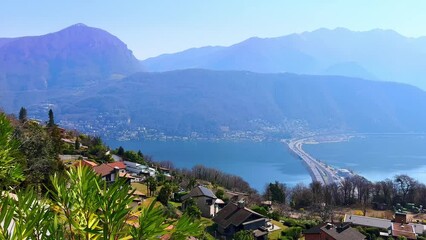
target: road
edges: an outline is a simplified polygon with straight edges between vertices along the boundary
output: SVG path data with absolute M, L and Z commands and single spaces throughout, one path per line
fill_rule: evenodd
M 317 160 L 311 156 L 302 149 L 303 143 L 308 139 L 297 139 L 295 140 L 291 140 L 288 144 L 290 150 L 300 157 L 300 159 L 304 161 L 310 173 L 312 180 L 319 182 L 324 185 L 328 185 L 334 183 L 340 185 L 342 178 L 337 175 L 337 171 L 333 168 Z

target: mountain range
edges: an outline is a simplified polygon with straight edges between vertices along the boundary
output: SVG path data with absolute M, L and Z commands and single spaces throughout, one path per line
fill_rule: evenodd
M 303 74 L 328 75 L 337 75 L 355 77 L 367 79 L 400 82 L 414 85 L 426 89 L 426 37 L 414 38 L 405 37 L 394 31 L 377 29 L 369 31 L 357 32 L 342 28 L 331 29 L 319 29 L 315 31 L 272 38 L 262 38 L 254 37 L 228 47 L 206 47 L 189 49 L 185 51 L 172 54 L 166 54 L 144 60 L 142 63 L 148 71 L 167 71 L 180 69 L 197 68 L 216 70 L 243 70 L 264 73 L 272 73 L 287 72 Z
M 116 37 L 103 30 L 95 28 L 89 27 L 83 24 L 76 24 L 60 31 L 40 36 L 0 39 L 0 88 L 14 91 L 33 90 L 41 90 L 53 88 L 73 87 L 77 87 L 111 79 L 121 78 L 127 75 L 141 70 L 141 64 L 123 42 Z
M 170 135 L 188 136 L 194 133 L 210 136 L 222 136 L 229 132 L 247 132 L 266 131 L 273 134 L 277 131 L 288 132 L 299 130 L 330 130 L 336 132 L 426 132 L 426 92 L 414 86 L 381 80 L 412 81 L 414 77 L 422 74 L 423 56 L 426 45 L 423 38 L 409 39 L 391 31 L 375 30 L 367 32 L 352 32 L 345 29 L 321 30 L 271 39 L 254 38 L 229 47 L 208 47 L 189 50 L 179 53 L 138 61 L 124 43 L 104 30 L 77 24 L 55 33 L 35 37 L 7 38 L 0 39 L 0 106 L 8 112 L 17 112 L 21 106 L 28 107 L 29 114 L 44 119 L 48 108 L 53 108 L 59 121 L 72 124 L 77 128 L 102 128 L 109 126 L 140 127 L 157 130 Z

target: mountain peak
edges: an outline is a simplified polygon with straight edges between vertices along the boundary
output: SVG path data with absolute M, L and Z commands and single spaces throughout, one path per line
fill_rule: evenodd
M 83 23 L 78 23 L 76 24 L 69 26 L 71 27 L 89 27 Z

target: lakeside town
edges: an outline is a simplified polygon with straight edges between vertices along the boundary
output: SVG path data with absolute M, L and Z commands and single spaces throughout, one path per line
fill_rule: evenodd
M 118 185 L 125 186 L 130 214 L 125 223 L 136 228 L 139 224 L 137 219 L 141 217 L 141 210 L 154 204 L 159 208 L 173 213 L 170 218 L 189 215 L 195 223 L 202 225 L 201 232 L 192 232 L 191 237 L 199 239 L 239 239 L 243 236 L 251 236 L 255 239 L 315 239 L 322 240 L 326 236 L 336 239 L 391 239 L 395 238 L 414 239 L 423 239 L 426 232 L 426 215 L 422 203 L 424 199 L 419 199 L 416 193 L 423 193 L 426 187 L 407 176 L 396 176 L 395 181 L 372 183 L 356 174 L 327 179 L 324 175 L 317 179 L 313 173 L 313 182 L 308 186 L 299 185 L 290 188 L 279 182 L 272 182 L 266 185 L 265 193 L 259 193 L 253 189 L 241 178 L 201 166 L 197 166 L 190 170 L 176 169 L 171 162 L 157 162 L 144 156 L 142 152 L 127 151 L 121 147 L 117 149 L 110 149 L 102 144 L 101 139 L 78 133 L 74 130 L 68 130 L 55 124 L 53 111 L 49 111 L 49 120 L 41 125 L 38 121 L 26 119 L 26 110 L 22 108 L 18 120 L 11 116 L 1 122 L 5 127 L 10 120 L 17 132 L 21 132 L 31 140 L 31 135 L 35 134 L 34 130 L 46 132 L 46 137 L 59 140 L 60 144 L 56 148 L 61 152 L 52 152 L 52 163 L 57 160 L 59 164 L 64 166 L 67 173 L 73 179 L 73 174 L 83 171 L 93 172 L 103 182 L 112 187 Z M 288 144 L 305 161 L 317 161 L 300 153 L 302 142 L 312 143 L 324 139 L 331 141 L 350 139 L 350 136 L 340 136 L 335 138 L 325 137 L 315 139 L 309 138 L 294 140 Z M 160 239 L 168 239 L 174 233 L 165 233 Z M 388 200 L 389 191 L 395 191 L 392 198 Z M 11 196 L 18 199 L 20 195 L 10 192 Z M 41 191 L 46 187 L 36 184 Z M 25 144 L 40 144 L 34 141 Z M 34 148 L 24 144 L 23 148 Z M 81 183 L 87 180 L 80 178 Z M 14 228 L 9 228 L 12 233 Z

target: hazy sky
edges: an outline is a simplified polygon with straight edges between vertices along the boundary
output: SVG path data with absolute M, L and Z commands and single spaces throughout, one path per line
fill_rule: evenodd
M 72 1 L 60 0 L 0 0 L 0 37 L 12 37 L 28 35 L 38 35 L 59 30 L 75 23 L 84 23 L 90 26 L 98 27 L 106 30 L 123 40 L 139 59 L 182 50 L 192 47 L 198 47 L 208 45 L 230 45 L 254 36 L 265 37 L 272 37 L 285 35 L 290 33 L 308 31 L 323 27 L 331 28 L 344 27 L 354 30 L 369 30 L 375 28 L 393 29 L 407 36 L 426 36 L 426 1 L 422 0 L 415 1 L 405 0 L 396 1 L 390 0 L 297 0 L 290 1 L 284 0 L 172 0 L 168 1 L 158 0 L 125 0 L 121 1 L 95 0 L 76 0 Z

